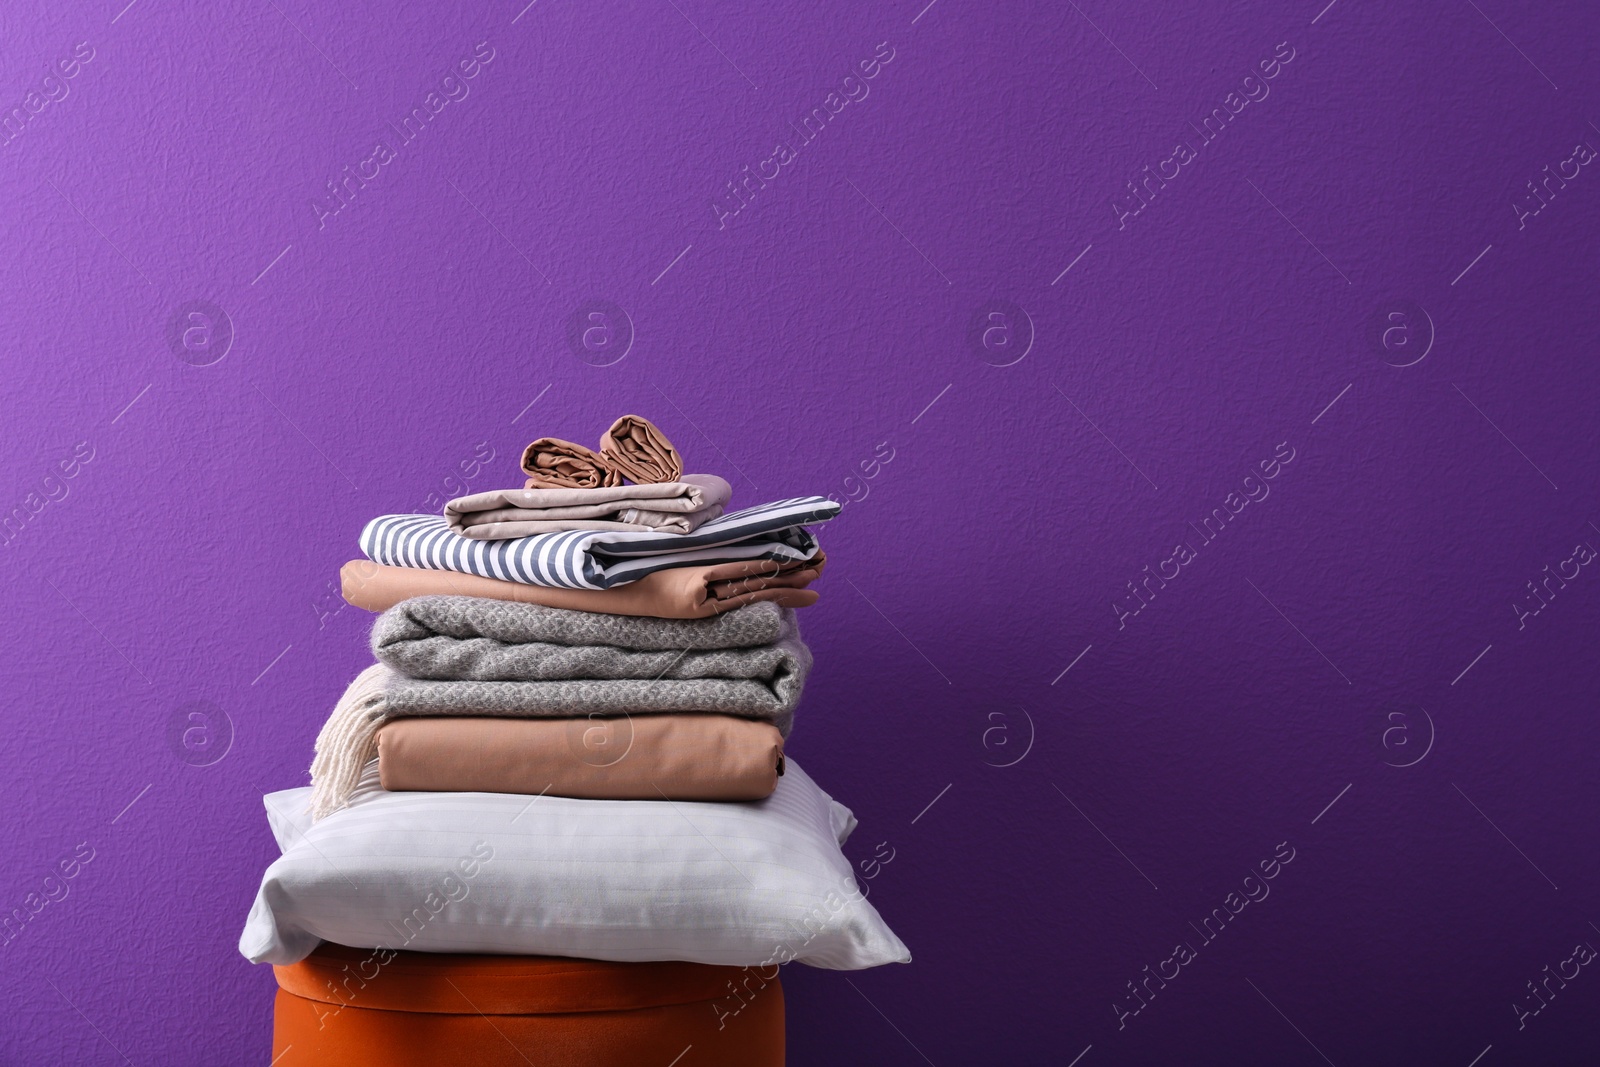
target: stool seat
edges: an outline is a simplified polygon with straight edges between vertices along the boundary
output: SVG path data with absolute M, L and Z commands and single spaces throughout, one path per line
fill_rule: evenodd
M 302 962 L 273 968 L 277 979 L 273 1054 L 275 1067 L 326 1067 L 373 1062 L 400 1067 L 463 1063 L 495 1067 L 598 1067 L 675 1062 L 677 1067 L 780 1067 L 784 1062 L 784 1004 L 776 968 L 725 967 L 674 961 L 623 963 L 549 957 L 442 954 L 349 948 L 325 943 Z

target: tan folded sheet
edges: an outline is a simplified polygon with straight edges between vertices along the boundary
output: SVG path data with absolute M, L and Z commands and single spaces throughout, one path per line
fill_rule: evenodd
M 596 452 L 582 445 L 554 438 L 541 438 L 527 445 L 520 466 L 528 475 L 527 488 L 596 488 L 622 485 L 622 475 Z
M 405 600 L 424 595 L 457 595 L 516 601 L 589 612 L 668 618 L 704 618 L 750 603 L 769 600 L 785 607 L 807 607 L 818 600 L 817 592 L 805 588 L 818 577 L 827 559 L 821 551 L 805 563 L 756 560 L 697 567 L 676 567 L 654 572 L 637 581 L 603 590 L 575 590 L 538 586 L 449 571 L 387 566 L 363 559 L 345 563 L 340 572 L 342 595 L 350 605 L 379 613 Z
M 377 732 L 381 785 L 391 791 L 497 792 L 593 799 L 741 801 L 762 799 L 772 794 L 782 767 L 782 738 L 772 724 L 713 714 L 650 714 L 616 718 L 532 719 L 482 718 L 412 718 L 391 720 Z
M 600 450 L 603 460 L 629 480 L 638 483 L 675 482 L 683 475 L 683 467 L 681 459 L 671 443 L 661 431 L 646 419 L 635 415 L 625 415 L 618 419 L 607 431 L 600 441 Z
M 464 536 L 478 540 L 511 539 L 535 534 L 579 530 L 688 533 L 720 515 L 732 492 L 726 480 L 714 475 L 690 474 L 671 482 L 583 489 L 555 488 L 493 490 L 452 499 L 445 506 L 444 517 L 451 528 Z
M 527 445 L 520 464 L 527 475 L 526 488 L 594 488 L 620 486 L 624 478 L 637 484 L 676 482 L 684 475 L 681 458 L 665 435 L 649 421 L 636 415 L 625 415 L 616 420 L 601 438 L 598 452 L 573 442 L 554 438 L 541 438 Z

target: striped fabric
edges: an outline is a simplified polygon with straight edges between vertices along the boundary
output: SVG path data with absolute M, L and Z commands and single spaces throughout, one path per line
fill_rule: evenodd
M 825 498 L 812 496 L 774 502 L 726 514 L 686 534 L 645 532 L 569 531 L 495 541 L 469 540 L 450 529 L 442 515 L 384 515 L 369 522 L 360 535 L 360 548 L 369 559 L 384 565 L 453 571 L 547 587 L 597 590 L 632 582 L 660 569 L 760 559 L 795 561 L 811 559 L 817 552 L 817 539 L 801 525 L 827 521 L 839 513 L 840 505 Z

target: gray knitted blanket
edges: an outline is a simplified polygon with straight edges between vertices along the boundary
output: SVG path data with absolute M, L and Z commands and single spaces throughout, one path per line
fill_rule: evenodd
M 592 714 L 712 712 L 770 721 L 787 737 L 812 659 L 800 638 L 794 610 L 757 602 L 705 619 L 665 619 L 590 613 L 475 597 L 427 596 L 407 600 L 384 613 L 373 627 L 372 646 L 379 662 L 353 681 L 319 736 L 313 767 L 313 812 L 320 817 L 343 804 L 375 750 L 377 729 L 390 717 L 405 716 L 577 717 Z
M 378 659 L 398 673 L 385 683 L 385 702 L 390 716 L 484 715 L 547 716 L 678 711 L 715 712 L 771 720 L 787 736 L 811 658 L 799 635 L 794 610 L 762 602 L 706 619 L 663 619 L 580 612 L 530 604 L 460 596 L 427 596 L 405 601 L 381 615 L 372 632 L 372 647 Z
M 761 602 L 711 617 L 696 619 L 670 619 L 587 612 L 482 597 L 433 595 L 408 599 L 383 613 L 373 627 L 371 642 L 376 658 L 402 673 L 418 679 L 527 681 L 560 679 L 656 677 L 674 661 L 706 663 L 701 669 L 677 677 L 755 676 L 742 658 L 798 634 L 792 610 Z

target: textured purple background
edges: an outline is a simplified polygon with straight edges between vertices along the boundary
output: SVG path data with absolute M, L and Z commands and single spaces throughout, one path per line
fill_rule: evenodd
M 822 534 L 833 563 L 804 622 L 818 662 L 791 751 L 863 820 L 848 850 L 916 962 L 859 975 L 786 969 L 793 1064 L 940 1064 L 1574 1064 L 1595 1062 L 1600 978 L 1582 971 L 1535 1016 L 1528 984 L 1600 936 L 1594 768 L 1600 573 L 1569 560 L 1597 531 L 1600 172 L 1572 159 L 1600 142 L 1593 6 L 1477 0 L 1207 4 L 845 4 L 467 2 L 459 15 L 278 0 L 13 3 L 0 10 L 0 110 L 24 109 L 0 138 L 5 440 L 6 709 L 0 908 L 18 909 L 0 968 L 3 1063 L 265 1063 L 273 978 L 236 955 L 235 940 L 271 847 L 259 794 L 303 782 L 316 729 L 366 654 L 366 616 L 328 594 L 364 520 L 451 494 L 481 441 L 497 456 L 472 487 L 512 486 L 517 450 L 543 433 L 588 440 L 624 411 L 655 418 L 696 467 L 728 475 L 742 504 L 812 491 L 854 499 Z M 1294 56 L 1166 185 L 1128 192 L 1235 89 L 1283 41 Z M 590 300 L 625 311 L 636 335 L 624 358 L 568 345 L 567 321 Z M 1194 930 L 1283 841 L 1296 857 L 1214 942 Z M 391 131 L 481 41 L 494 56 L 409 144 Z M 1208 544 L 1193 529 L 1285 441 L 1295 458 Z M 893 55 L 808 145 L 791 130 L 883 42 Z M 782 138 L 798 154 L 733 214 L 727 188 Z M 1197 956 L 1139 1012 L 1128 986 L 1187 940 Z M 334 214 L 327 187 L 383 140 L 397 153 Z M 1161 568 L 1181 540 L 1198 552 L 1135 616 L 1127 584 Z M 170 341 L 195 300 L 224 310 L 236 335 L 219 361 L 222 329 Z M 35 915 L 51 865 L 82 841 L 94 857 Z M 1546 566 L 1578 574 L 1518 620 Z M 223 711 L 187 740 L 171 733 L 197 700 Z M 82 41 L 93 55 L 65 82 L 43 78 Z M 1577 175 L 1527 208 L 1545 166 Z

